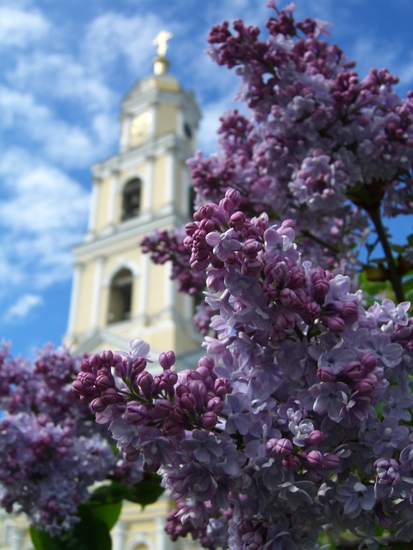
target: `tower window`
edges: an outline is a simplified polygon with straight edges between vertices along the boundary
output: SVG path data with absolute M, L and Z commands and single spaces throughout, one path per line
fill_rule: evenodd
M 141 200 L 141 191 L 142 183 L 139 178 L 135 178 L 128 182 L 125 187 L 123 192 L 122 211 L 122 221 L 138 216 L 140 210 Z
M 131 271 L 127 269 L 121 269 L 113 278 L 110 286 L 109 307 L 107 320 L 108 324 L 130 319 L 131 315 L 132 293 L 132 287 L 133 279 Z
M 189 124 L 185 122 L 183 126 L 184 131 L 185 135 L 188 139 L 191 139 L 192 137 L 192 132 L 191 128 Z
M 192 218 L 196 210 L 195 205 L 195 201 L 197 193 L 192 184 L 189 189 L 188 198 L 188 213 L 191 218 Z

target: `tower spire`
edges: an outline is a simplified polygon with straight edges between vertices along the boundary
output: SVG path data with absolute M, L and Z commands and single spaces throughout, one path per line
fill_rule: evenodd
M 166 57 L 166 52 L 168 48 L 168 44 L 167 43 L 173 35 L 169 31 L 161 30 L 152 42 L 153 44 L 158 46 L 157 51 L 158 57 L 155 58 L 154 63 L 154 71 L 155 75 L 161 75 L 166 73 L 168 69 L 169 65 L 169 61 Z

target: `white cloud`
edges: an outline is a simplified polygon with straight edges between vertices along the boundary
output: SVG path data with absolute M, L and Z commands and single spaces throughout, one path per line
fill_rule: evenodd
M 23 150 L 15 149 L 5 152 L 0 161 L 0 179 L 8 195 L 4 201 L 0 203 L 0 226 L 2 230 L 2 256 L 0 264 L 0 286 L 14 287 L 24 284 L 29 284 L 31 288 L 44 288 L 57 281 L 68 280 L 71 276 L 72 255 L 68 247 L 80 241 L 84 232 L 89 204 L 89 194 L 76 182 L 56 167 L 37 160 Z
M 0 85 L 0 109 L 4 115 L 0 121 L 0 127 L 7 128 L 20 131 L 26 140 L 40 144 L 43 156 L 51 161 L 58 162 L 63 166 L 70 167 L 83 167 L 88 165 L 97 158 L 104 156 L 115 142 L 116 138 L 115 132 L 101 132 L 102 128 L 116 127 L 116 121 L 107 113 L 98 114 L 87 120 L 83 127 L 75 124 L 70 124 L 57 116 L 50 108 L 38 103 L 35 97 L 31 94 L 18 91 Z
M 91 111 L 106 110 L 115 103 L 114 94 L 103 80 L 91 74 L 87 67 L 67 53 L 45 53 L 37 51 L 29 55 L 18 57 L 15 69 L 7 74 L 8 80 L 15 86 L 21 89 L 25 89 L 29 87 L 32 92 L 47 94 L 47 97 L 63 99 L 75 100 L 80 108 Z
M 152 41 L 157 34 L 164 26 L 160 18 L 149 13 L 142 16 L 138 15 L 131 17 L 115 12 L 110 12 L 98 17 L 90 23 L 86 35 L 84 47 L 85 56 L 91 68 L 97 71 L 105 70 L 121 57 L 125 56 L 130 69 L 138 74 L 144 66 L 149 66 L 149 61 L 154 55 L 155 50 Z M 174 26 L 174 23 L 167 22 L 168 29 Z
M 32 309 L 42 304 L 43 300 L 41 296 L 37 294 L 32 294 L 28 293 L 19 297 L 17 301 L 14 305 L 10 306 L 4 315 L 3 318 L 4 321 L 12 321 L 21 320 L 28 316 Z
M 43 37 L 47 34 L 50 28 L 50 24 L 39 11 L 26 11 L 11 7 L 4 6 L 0 8 L 0 47 L 9 46 L 25 47 L 26 45 Z

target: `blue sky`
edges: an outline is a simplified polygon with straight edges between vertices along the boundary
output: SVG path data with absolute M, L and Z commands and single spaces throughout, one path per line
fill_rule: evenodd
M 215 132 L 220 114 L 229 109 L 238 84 L 236 77 L 228 70 L 215 66 L 205 53 L 207 30 L 214 24 L 240 17 L 249 23 L 263 25 L 269 11 L 261 0 L 66 0 L 0 0 L 0 52 L 2 63 L 0 80 L 0 337 L 13 341 L 12 352 L 33 355 L 33 349 L 48 341 L 59 344 L 67 326 L 72 270 L 71 246 L 81 241 L 86 226 L 90 191 L 90 165 L 117 152 L 119 104 L 122 98 L 136 81 L 150 73 L 155 50 L 151 42 L 161 28 L 174 33 L 168 52 L 172 72 L 186 88 L 194 90 L 203 112 L 203 118 L 198 138 L 199 148 L 211 153 L 215 147 Z M 402 96 L 413 87 L 413 2 L 407 0 L 297 0 L 297 17 L 316 17 L 334 23 L 331 37 L 357 65 L 360 75 L 364 76 L 370 67 L 385 67 L 402 79 L 397 89 Z M 276 4 L 281 7 L 289 3 L 280 1 Z

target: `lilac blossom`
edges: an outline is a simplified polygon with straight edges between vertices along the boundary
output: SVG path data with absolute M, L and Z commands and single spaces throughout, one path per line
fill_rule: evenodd
M 235 111 L 221 117 L 219 153 L 206 158 L 199 152 L 189 163 L 197 196 L 195 217 L 179 234 L 163 232 L 144 239 L 143 248 L 158 263 L 172 260 L 173 274 L 183 292 L 200 296 L 206 284 L 205 301 L 196 318 L 208 354 L 193 371 L 174 373 L 172 361 L 160 360 L 163 372 L 154 376 L 146 370 L 148 350 L 141 342 L 131 344 L 131 352 L 118 359 L 105 353 L 83 362 L 74 389 L 109 429 L 127 460 L 140 460 L 145 471 L 158 472 L 178 506 L 168 517 L 167 531 L 173 540 L 190 534 L 209 549 L 226 542 L 231 550 L 300 550 L 316 548 L 318 535 L 328 526 L 335 531 L 351 530 L 367 548 L 377 549 L 376 524 L 386 530 L 388 537 L 408 538 L 412 532 L 411 494 L 413 462 L 411 416 L 411 376 L 413 372 L 413 326 L 401 281 L 411 267 L 403 246 L 396 262 L 381 218 L 412 213 L 413 119 L 413 93 L 402 99 L 392 89 L 398 80 L 386 71 L 372 69 L 363 80 L 354 72 L 354 65 L 337 46 L 321 39 L 329 25 L 317 20 L 294 21 L 294 4 L 280 11 L 272 0 L 268 5 L 277 12 L 267 23 L 268 39 L 259 39 L 259 29 L 236 20 L 231 31 L 227 21 L 209 32 L 210 54 L 218 64 L 236 69 L 242 81 L 239 97 L 250 108 L 249 119 Z M 357 267 L 372 268 L 359 263 L 357 246 L 375 232 L 378 237 L 369 243 L 369 254 L 380 241 L 387 256 L 379 276 L 390 281 L 398 304 L 387 298 L 368 307 L 353 277 Z
M 111 445 L 113 441 L 107 432 L 94 423 L 92 412 L 86 404 L 80 402 L 72 390 L 71 385 L 78 373 L 82 357 L 72 356 L 66 348 L 55 349 L 51 344 L 46 344 L 37 354 L 34 364 L 21 358 L 14 359 L 9 352 L 9 347 L 4 345 L 0 354 L 1 403 L 4 412 L 0 425 L 0 503 L 8 512 L 19 511 L 26 513 L 31 524 L 53 536 L 69 531 L 80 521 L 78 506 L 90 499 L 90 487 L 96 482 L 111 478 L 132 485 L 139 482 L 143 476 L 139 463 L 126 463 L 119 453 L 113 452 Z
M 239 243 L 225 261 L 219 258 L 213 241 L 201 253 L 210 260 L 209 301 L 215 313 L 216 338 L 206 337 L 205 344 L 212 357 L 202 357 L 196 369 L 174 373 L 172 351 L 161 355 L 162 372 L 153 376 L 146 372 L 146 358 L 135 356 L 138 348 L 149 354 L 147 346 L 132 342 L 130 354 L 109 361 L 109 351 L 82 363 L 75 390 L 96 411 L 100 422 L 107 422 L 120 450 L 128 460 L 142 459 L 143 470 L 160 473 L 171 496 L 179 501 L 177 511 L 171 514 L 167 531 L 173 539 L 190 533 L 212 549 L 211 519 L 229 517 L 219 525 L 228 530 L 228 545 L 236 550 L 250 543 L 263 550 L 267 543 L 310 549 L 327 522 L 340 530 L 355 526 L 368 545 L 376 546 L 373 530 L 375 522 L 393 531 L 397 521 L 409 521 L 410 478 L 413 462 L 410 441 L 411 427 L 405 423 L 411 403 L 409 384 L 391 385 L 395 367 L 402 380 L 407 379 L 402 367 L 413 351 L 407 344 L 413 337 L 409 329 L 397 343 L 391 340 L 409 327 L 412 322 L 390 325 L 386 316 L 389 304 L 364 310 L 359 293 L 353 294 L 346 278 L 303 263 L 294 244 L 293 224 L 273 225 L 264 217 L 238 219 L 230 238 Z M 251 284 L 231 295 L 231 278 L 238 278 L 246 256 L 250 258 L 255 253 L 263 267 L 244 277 L 265 289 L 258 299 Z M 229 202 L 221 202 L 217 207 L 200 211 L 195 227 L 207 218 L 214 232 L 225 231 L 225 220 L 232 212 Z M 283 247 L 265 245 L 270 226 L 273 243 L 291 240 L 286 250 L 296 250 L 298 255 L 285 255 Z M 224 201 L 232 197 L 237 204 L 237 193 L 229 190 Z M 393 499 L 399 500 L 397 513 L 390 508 Z M 192 250 L 194 263 L 200 250 L 196 245 Z M 284 305 L 288 289 L 291 301 L 288 308 Z M 330 319 L 335 318 L 337 327 L 332 331 Z M 296 376 L 298 360 L 302 376 Z M 384 407 L 375 408 L 384 397 Z M 302 536 L 304 524 L 309 538 Z M 260 324 L 255 317 L 260 310 Z

